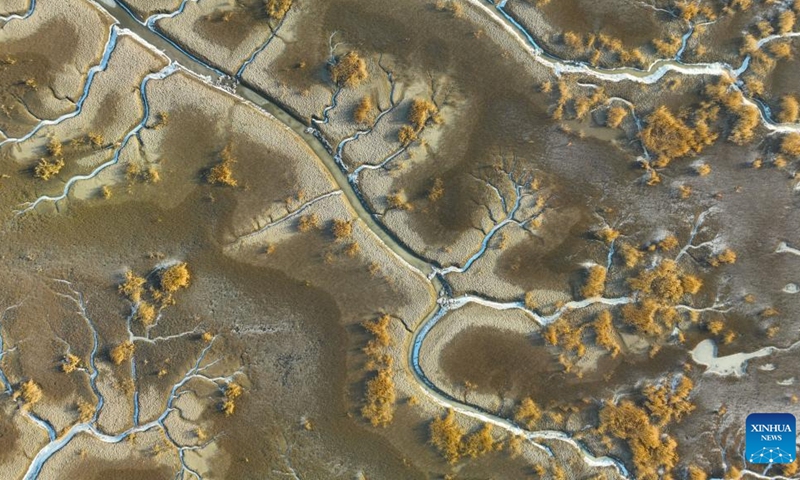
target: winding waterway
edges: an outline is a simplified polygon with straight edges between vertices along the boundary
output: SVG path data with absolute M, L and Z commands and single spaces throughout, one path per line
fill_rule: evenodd
M 137 19 L 127 7 L 115 0 L 101 0 L 104 4 L 96 6 L 106 11 L 119 22 L 110 30 L 110 38 L 100 64 L 90 70 L 84 91 L 75 111 L 56 120 L 43 121 L 27 135 L 18 139 L 6 139 L 2 143 L 23 141 L 34 136 L 42 128 L 79 115 L 95 74 L 105 69 L 116 42 L 117 34 L 133 35 L 149 46 L 163 53 L 170 61 L 170 65 L 159 72 L 147 76 L 141 84 L 140 91 L 145 109 L 142 122 L 128 134 L 111 162 L 115 162 L 126 142 L 142 128 L 148 116 L 148 105 L 145 90 L 148 81 L 163 78 L 180 69 L 199 77 L 223 91 L 251 103 L 272 116 L 292 130 L 319 158 L 336 182 L 358 216 L 377 237 L 384 246 L 411 269 L 430 281 L 438 297 L 428 315 L 418 323 L 408 344 L 407 366 L 424 393 L 436 403 L 478 420 L 498 426 L 515 435 L 522 435 L 544 450 L 549 451 L 547 447 L 537 444 L 537 440 L 554 440 L 566 442 L 580 451 L 587 465 L 614 467 L 621 477 L 629 478 L 630 474 L 621 462 L 608 457 L 596 457 L 578 442 L 561 431 L 528 431 L 511 421 L 452 397 L 432 382 L 423 370 L 419 361 L 421 348 L 428 333 L 450 311 L 470 303 L 478 303 L 497 309 L 515 308 L 525 311 L 541 324 L 552 322 L 568 309 L 581 308 L 597 303 L 616 305 L 631 302 L 630 298 L 599 298 L 570 302 L 550 316 L 541 317 L 526 309 L 521 302 L 498 302 L 472 295 L 454 297 L 446 278 L 447 274 L 463 272 L 486 251 L 489 235 L 480 248 L 464 265 L 442 268 L 434 265 L 406 246 L 369 210 L 357 187 L 358 173 L 365 168 L 379 168 L 361 166 L 351 173 L 341 160 L 342 149 L 347 142 L 356 141 L 360 133 L 347 138 L 333 149 L 320 132 L 286 111 L 265 96 L 198 58 L 157 30 L 158 19 L 179 16 L 189 0 L 184 0 L 177 11 L 153 16 L 144 20 Z M 656 83 L 671 71 L 689 75 L 729 76 L 736 79 L 749 67 L 749 56 L 736 69 L 725 63 L 686 64 L 676 59 L 657 60 L 646 71 L 629 68 L 609 69 L 595 68 L 583 63 L 561 59 L 544 51 L 526 29 L 504 10 L 507 0 L 503 0 L 492 8 L 480 0 L 467 0 L 493 21 L 498 23 L 529 52 L 533 60 L 549 68 L 557 74 L 579 73 L 604 81 L 619 82 Z M 163 425 L 169 407 L 163 416 L 152 422 L 140 425 L 137 418 L 132 429 L 114 436 L 104 434 L 89 424 L 77 425 L 38 452 L 25 478 L 35 480 L 46 462 L 76 435 L 86 432 L 105 442 L 117 442 L 131 434 Z M 745 97 L 744 101 L 759 108 L 764 127 L 775 132 L 800 131 L 800 126 L 774 123 L 765 107 Z M 74 183 L 92 178 L 109 164 L 103 164 L 90 174 L 74 177 L 66 185 L 62 195 L 55 197 L 41 197 L 28 205 L 28 210 L 45 201 L 58 201 L 67 197 Z M 274 32 L 242 65 L 236 76 L 240 77 L 242 72 L 259 53 L 270 45 Z M 506 223 L 511 222 L 521 199 L 520 191 Z M 335 92 L 330 106 L 325 109 L 325 115 L 337 105 Z M 225 83 L 233 85 L 233 89 L 224 87 Z M 496 226 L 493 232 L 502 227 L 503 223 Z M 393 155 L 379 165 L 392 160 Z

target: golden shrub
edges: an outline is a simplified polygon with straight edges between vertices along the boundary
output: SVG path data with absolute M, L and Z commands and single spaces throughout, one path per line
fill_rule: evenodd
M 667 107 L 661 106 L 646 118 L 646 126 L 641 133 L 641 137 L 647 149 L 657 157 L 663 158 L 668 160 L 685 156 L 698 148 L 694 131 L 685 123 L 671 113 Z
M 216 185 L 224 185 L 234 187 L 238 185 L 237 181 L 233 176 L 232 166 L 236 161 L 236 160 L 232 153 L 232 148 L 230 144 L 221 151 L 221 162 L 210 168 L 206 174 L 206 180 L 209 184 Z
M 398 139 L 404 147 L 409 145 L 418 139 L 418 132 L 414 130 L 414 128 L 409 125 L 403 125 L 398 132 Z
M 63 358 L 61 364 L 61 370 L 65 373 L 72 373 L 77 370 L 80 366 L 80 357 L 71 353 L 67 353 Z
M 392 339 L 389 332 L 389 328 L 391 321 L 391 316 L 387 314 L 383 314 L 378 319 L 371 321 L 366 321 L 361 325 L 370 333 L 371 333 L 380 346 L 385 347 L 392 345 Z
M 130 341 L 126 341 L 114 347 L 110 350 L 110 358 L 113 364 L 119 365 L 126 361 L 130 360 L 132 358 L 135 351 L 135 345 Z
M 387 426 L 393 419 L 395 408 L 396 396 L 395 387 L 390 368 L 385 367 L 378 370 L 377 375 L 366 383 L 365 405 L 362 408 L 361 413 L 374 426 Z
M 123 283 L 119 285 L 118 289 L 120 293 L 127 297 L 131 301 L 135 303 L 139 302 L 141 300 L 141 296 L 144 290 L 143 288 L 146 282 L 144 278 L 138 276 L 131 271 L 127 271 L 125 275 L 125 279 Z
M 598 265 L 593 265 L 587 269 L 585 281 L 583 286 L 581 289 L 581 295 L 586 298 L 601 296 L 605 289 L 605 284 L 607 271 L 605 267 Z
M 790 123 L 797 122 L 800 115 L 800 104 L 795 96 L 791 95 L 786 95 L 782 97 L 778 116 L 778 120 L 783 123 Z
M 61 158 L 49 159 L 41 158 L 34 168 L 34 176 L 39 179 L 46 181 L 58 175 L 65 165 L 65 161 Z
M 143 326 L 147 327 L 152 325 L 157 315 L 157 311 L 155 307 L 151 304 L 147 302 L 142 301 L 138 305 L 136 309 L 136 320 L 140 322 Z
M 336 239 L 341 239 L 350 237 L 352 233 L 353 222 L 348 220 L 340 219 L 334 219 L 332 226 L 332 233 Z
M 628 111 L 625 107 L 616 106 L 610 108 L 607 113 L 606 121 L 606 125 L 611 128 L 616 128 L 620 126 L 622 122 L 628 115 Z
M 651 298 L 644 298 L 637 303 L 624 305 L 621 310 L 623 322 L 635 328 L 637 332 L 647 335 L 655 336 L 661 334 L 663 330 L 662 326 L 657 322 L 655 316 L 659 308 L 657 302 Z
M 25 407 L 31 406 L 40 401 L 43 397 L 43 393 L 40 386 L 30 379 L 21 383 L 13 395 L 14 400 L 21 399 Z
M 292 0 L 264 0 L 264 7 L 267 15 L 271 20 L 278 21 L 282 20 L 291 7 L 292 5 Z
M 491 433 L 493 428 L 491 424 L 485 423 L 479 430 L 471 434 L 466 438 L 462 447 L 463 455 L 472 458 L 476 458 L 494 450 L 495 443 Z
M 454 410 L 448 410 L 447 414 L 443 417 L 437 417 L 431 422 L 429 430 L 431 442 L 449 462 L 454 463 L 461 457 L 461 445 L 463 437 L 465 433 L 462 427 L 456 423 Z
M 443 197 L 445 192 L 444 187 L 444 183 L 441 177 L 435 178 L 432 186 L 428 193 L 427 197 L 430 202 L 437 202 Z
M 342 87 L 351 88 L 356 87 L 366 80 L 369 75 L 365 61 L 361 58 L 357 52 L 351 51 L 337 59 L 335 63 L 330 66 L 330 71 L 333 82 Z
M 79 400 L 76 406 L 77 414 L 78 412 L 79 422 L 84 423 L 89 422 L 93 417 L 95 413 L 95 406 L 83 400 Z
M 662 427 L 673 421 L 678 422 L 686 415 L 696 408 L 689 400 L 693 387 L 693 381 L 688 377 L 682 376 L 673 389 L 673 379 L 669 377 L 662 383 L 657 385 L 649 385 L 644 388 L 643 393 L 646 399 L 645 406 L 658 421 L 658 425 Z
M 190 282 L 190 274 L 187 263 L 182 262 L 171 266 L 161 272 L 160 277 L 160 284 L 162 291 L 169 293 L 173 293 L 179 290 L 179 289 L 188 287 Z
M 607 310 L 602 310 L 593 324 L 596 335 L 596 342 L 598 346 L 602 347 L 611 353 L 612 357 L 616 357 L 620 351 L 620 347 L 615 335 L 611 312 Z
M 800 157 L 800 133 L 791 133 L 784 136 L 782 139 L 780 148 L 782 153 L 788 156 L 795 157 Z
M 304 215 L 299 218 L 297 226 L 298 230 L 302 232 L 306 232 L 314 228 L 319 228 L 320 223 L 320 219 L 318 214 L 314 213 L 309 215 Z
M 625 243 L 619 246 L 618 252 L 620 257 L 627 268 L 632 268 L 636 266 L 640 261 L 644 255 L 644 252 L 633 246 L 629 244 Z
M 360 101 L 356 107 L 353 114 L 356 122 L 368 124 L 373 122 L 374 117 L 374 112 L 375 108 L 373 100 L 371 96 L 364 96 Z
M 728 248 L 721 252 L 711 257 L 708 261 L 710 265 L 715 267 L 726 264 L 732 264 L 736 262 L 737 256 L 735 252 Z
M 416 131 L 420 131 L 425 126 L 429 120 L 435 120 L 438 112 L 438 108 L 434 103 L 429 100 L 419 98 L 415 98 L 413 101 L 409 111 L 408 120 L 410 124 L 414 127 Z
M 539 406 L 530 398 L 524 398 L 516 409 L 514 414 L 514 418 L 517 423 L 528 429 L 532 429 L 542 416 L 542 412 Z

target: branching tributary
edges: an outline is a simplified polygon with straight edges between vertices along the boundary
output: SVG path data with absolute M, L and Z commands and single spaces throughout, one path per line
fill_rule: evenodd
M 521 301 L 500 302 L 474 295 L 454 296 L 446 277 L 466 271 L 473 263 L 481 258 L 492 235 L 508 223 L 523 227 L 526 221 L 515 218 L 522 196 L 520 186 L 515 187 L 517 196 L 505 220 L 500 221 L 486 236 L 479 250 L 461 266 L 441 267 L 422 257 L 401 243 L 373 213 L 358 189 L 358 174 L 366 168 L 380 168 L 397 156 L 403 149 L 371 167 L 360 166 L 351 172 L 341 158 L 344 146 L 370 131 L 359 131 L 333 147 L 315 126 L 310 127 L 256 91 L 239 82 L 244 71 L 275 37 L 280 24 L 237 70 L 228 74 L 200 59 L 158 30 L 158 19 L 178 16 L 190 0 L 184 0 L 175 12 L 155 15 L 140 22 L 124 4 L 110 0 L 103 0 L 102 8 L 117 20 L 100 64 L 90 69 L 83 94 L 74 111 L 55 120 L 44 120 L 28 134 L 16 139 L 6 139 L 2 143 L 26 141 L 45 127 L 79 115 L 97 73 L 105 70 L 119 34 L 135 36 L 167 57 L 171 65 L 145 77 L 140 87 L 144 110 L 143 120 L 125 136 L 112 159 L 89 174 L 71 178 L 60 196 L 42 196 L 26 206 L 25 212 L 46 201 L 57 202 L 67 198 L 71 188 L 76 182 L 93 178 L 103 169 L 116 162 L 127 141 L 143 127 L 148 117 L 147 82 L 165 77 L 179 70 L 194 75 L 228 93 L 255 105 L 293 130 L 322 161 L 359 217 L 393 254 L 416 273 L 431 283 L 438 296 L 438 301 L 427 317 L 417 323 L 408 346 L 408 367 L 424 393 L 436 403 L 483 422 L 490 423 L 516 435 L 521 435 L 549 453 L 549 448 L 536 442 L 543 440 L 563 441 L 580 450 L 586 463 L 593 466 L 611 466 L 626 479 L 630 475 L 622 463 L 609 457 L 596 457 L 563 431 L 527 431 L 512 421 L 455 398 L 434 384 L 420 367 L 420 351 L 427 334 L 450 311 L 474 302 L 495 309 L 521 309 L 542 325 L 555 321 L 566 311 L 596 304 L 620 305 L 632 301 L 631 297 L 609 298 L 600 297 L 570 302 L 549 316 L 541 316 L 527 309 Z M 639 83 L 656 83 L 669 71 L 690 75 L 730 76 L 736 80 L 749 66 L 748 56 L 737 69 L 725 63 L 686 64 L 675 59 L 657 60 L 646 71 L 628 68 L 610 69 L 595 68 L 580 62 L 561 59 L 543 50 L 528 31 L 504 10 L 506 0 L 496 4 L 494 10 L 479 0 L 468 1 L 492 21 L 498 23 L 527 50 L 533 60 L 549 68 L 556 74 L 576 73 L 611 82 L 628 81 Z M 80 424 L 55 439 L 48 424 L 51 440 L 36 456 L 25 478 L 36 479 L 44 463 L 80 433 L 88 433 L 105 442 L 116 442 L 135 432 L 163 426 L 164 419 L 172 407 L 170 402 L 162 417 L 141 425 L 135 413 L 133 428 L 118 435 L 106 435 L 88 423 Z M 800 126 L 773 123 L 767 108 L 744 96 L 744 101 L 759 108 L 763 126 L 773 132 L 800 131 Z M 200 374 L 200 359 L 172 392 L 169 399 L 174 399 L 176 388 Z M 336 106 L 337 89 L 322 119 L 311 125 L 326 124 L 329 112 Z M 183 459 L 186 446 L 179 450 L 183 472 L 200 478 L 196 472 L 189 470 Z M 392 74 L 386 71 L 392 90 L 390 110 L 396 106 Z M 763 38 L 758 47 L 781 36 Z M 501 202 L 506 206 L 506 199 L 501 196 Z

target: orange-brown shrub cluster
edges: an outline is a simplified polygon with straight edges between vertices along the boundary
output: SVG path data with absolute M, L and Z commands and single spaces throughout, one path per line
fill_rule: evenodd
M 232 166 L 236 161 L 232 153 L 232 148 L 230 144 L 221 151 L 221 162 L 210 168 L 206 175 L 206 181 L 211 184 L 218 185 L 224 185 L 234 187 L 239 183 L 233 177 Z
M 282 20 L 288 12 L 292 5 L 292 0 L 264 0 L 264 7 L 267 15 L 271 20 L 278 21 Z
M 598 265 L 592 265 L 587 269 L 584 286 L 581 289 L 581 295 L 586 298 L 601 296 L 605 289 L 605 284 L 607 271 L 605 267 Z
M 369 75 L 365 61 L 361 58 L 357 52 L 351 51 L 337 59 L 330 67 L 331 77 L 336 84 L 342 87 L 352 88 L 356 87 L 366 80 Z
M 542 416 L 542 412 L 540 408 L 530 397 L 523 399 L 515 410 L 514 419 L 517 423 L 528 429 L 532 429 Z
M 457 422 L 453 410 L 449 410 L 444 417 L 437 417 L 430 424 L 429 431 L 431 443 L 450 463 L 454 463 L 463 457 L 475 458 L 500 448 L 502 444 L 494 441 L 492 434 L 492 425 L 484 424 L 481 428 L 469 435 L 465 431 Z
M 610 352 L 612 357 L 616 357 L 620 351 L 620 347 L 616 337 L 611 314 L 608 310 L 603 310 L 597 317 L 592 326 L 595 332 L 597 345 L 605 349 Z
M 355 108 L 353 113 L 355 121 L 358 123 L 369 124 L 374 120 L 374 112 L 375 108 L 373 100 L 371 96 L 364 96 Z
M 393 343 L 388 329 L 392 318 L 387 313 L 375 320 L 364 322 L 363 326 L 372 336 L 363 350 L 368 358 L 367 368 L 376 370 L 375 376 L 366 382 L 365 403 L 361 410 L 362 415 L 374 426 L 386 426 L 392 422 L 395 409 L 396 395 L 392 371 L 393 365 L 393 358 L 382 352 Z
M 716 119 L 713 111 L 703 110 L 698 110 L 691 120 L 677 117 L 665 106 L 660 106 L 646 118 L 646 125 L 640 135 L 645 146 L 657 159 L 653 162 L 653 167 L 664 168 L 674 159 L 698 153 L 705 147 L 712 144 L 718 136 L 711 130 L 710 123 Z
M 110 350 L 109 355 L 111 360 L 115 365 L 119 365 L 126 361 L 130 360 L 132 358 L 135 351 L 135 345 L 130 341 L 126 341 L 117 345 Z
M 600 410 L 600 424 L 598 429 L 600 433 L 609 434 L 626 442 L 631 453 L 637 478 L 644 480 L 655 480 L 662 478 L 660 471 L 670 472 L 678 462 L 677 443 L 674 438 L 668 435 L 663 435 L 659 428 L 651 423 L 646 411 L 638 407 L 631 401 L 623 400 L 617 405 L 608 403 Z

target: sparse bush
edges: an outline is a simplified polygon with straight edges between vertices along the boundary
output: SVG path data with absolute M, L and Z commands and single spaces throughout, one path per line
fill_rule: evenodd
M 409 203 L 404 190 L 400 190 L 392 194 L 387 197 L 387 201 L 390 208 L 402 210 L 412 210 L 412 205 Z
M 365 61 L 361 58 L 357 52 L 351 51 L 337 59 L 335 63 L 330 66 L 330 70 L 332 79 L 338 86 L 349 88 L 354 88 L 358 86 L 367 79 L 369 75 Z
M 784 10 L 779 14 L 778 21 L 778 34 L 784 34 L 788 33 L 792 31 L 795 25 L 796 21 L 796 16 L 794 12 L 790 10 Z
M 795 132 L 784 136 L 782 139 L 780 148 L 782 153 L 788 156 L 795 157 L 800 157 L 800 133 Z
M 700 145 L 696 138 L 696 133 L 683 121 L 672 114 L 665 106 L 661 106 L 646 118 L 647 125 L 641 132 L 642 139 L 647 149 L 657 157 L 656 166 L 662 167 L 667 165 L 671 159 L 682 157 L 700 150 Z
M 138 276 L 131 271 L 127 271 L 125 275 L 125 279 L 123 283 L 119 285 L 118 289 L 120 293 L 127 297 L 130 301 L 135 303 L 139 302 L 144 291 L 144 286 L 147 281 L 143 278 Z
M 361 99 L 359 103 L 356 107 L 354 111 L 354 118 L 356 122 L 366 124 L 371 124 L 374 119 L 374 113 L 375 107 L 371 96 L 366 96 Z
M 695 164 L 694 169 L 695 173 L 699 176 L 707 176 L 711 171 L 711 166 L 705 163 L 700 163 L 696 165 Z
M 605 227 L 601 229 L 594 232 L 594 236 L 599 240 L 600 240 L 607 244 L 610 244 L 620 236 L 620 232 L 612 228 L 608 227 Z
M 623 244 L 619 246 L 618 252 L 620 257 L 627 268 L 632 268 L 636 266 L 642 258 L 644 254 L 641 250 L 627 243 L 623 243 Z
M 279 21 L 283 19 L 291 7 L 292 5 L 292 0 L 264 0 L 264 7 L 267 15 L 269 19 L 275 21 Z
M 673 421 L 678 422 L 686 415 L 692 411 L 696 407 L 689 401 L 689 397 L 693 388 L 693 383 L 689 377 L 681 376 L 680 380 L 676 382 L 671 378 L 667 378 L 666 381 L 657 385 L 649 385 L 644 388 L 643 393 L 646 399 L 645 406 L 650 412 L 652 417 L 656 418 L 658 421 L 657 425 L 661 427 L 665 426 Z
M 602 295 L 605 289 L 606 271 L 605 267 L 598 265 L 593 265 L 587 269 L 585 282 L 581 290 L 581 295 L 586 298 L 597 297 Z
M 80 366 L 80 357 L 71 353 L 67 353 L 63 358 L 61 364 L 61 370 L 65 373 L 69 374 L 75 372 Z
M 237 181 L 233 176 L 232 166 L 236 161 L 232 153 L 232 148 L 229 143 L 220 153 L 222 161 L 216 165 L 210 168 L 206 174 L 206 181 L 213 185 L 224 185 L 234 187 L 238 185 Z
M 349 238 L 352 234 L 352 230 L 353 222 L 348 220 L 338 219 L 334 219 L 332 226 L 332 232 L 335 238 L 340 239 Z
M 398 132 L 398 140 L 400 141 L 401 145 L 405 147 L 416 141 L 418 137 L 418 133 L 409 125 L 403 125 Z
M 365 329 L 370 332 L 381 347 L 388 347 L 391 343 L 391 337 L 388 330 L 391 320 L 391 316 L 387 314 L 383 314 L 377 319 L 373 321 L 367 321 L 362 324 Z
M 492 434 L 493 426 L 485 422 L 481 428 L 468 436 L 465 440 L 462 446 L 462 455 L 472 458 L 477 458 L 488 453 L 493 451 L 495 447 L 495 443 Z
M 441 177 L 435 178 L 432 186 L 428 193 L 427 197 L 429 201 L 434 203 L 440 200 L 444 195 L 444 183 Z
M 299 218 L 297 227 L 300 232 L 306 232 L 314 228 L 319 228 L 320 222 L 319 214 L 313 213 L 308 215 L 304 215 Z
M 54 157 L 59 157 L 63 155 L 63 144 L 56 138 L 51 138 L 47 145 L 47 150 L 48 154 Z
M 136 311 L 136 320 L 140 322 L 143 326 L 147 327 L 152 325 L 157 315 L 157 309 L 151 304 L 143 301 L 138 304 Z
M 447 414 L 443 417 L 438 417 L 433 420 L 430 425 L 430 432 L 431 442 L 450 463 L 455 463 L 461 456 L 461 445 L 463 437 L 465 433 L 462 427 L 457 424 L 453 410 L 448 410 Z
M 601 409 L 599 431 L 603 433 L 607 432 L 627 442 L 632 456 L 637 478 L 644 480 L 655 480 L 662 477 L 659 472 L 668 472 L 673 469 L 678 460 L 677 453 L 677 442 L 670 436 L 661 434 L 660 429 L 650 423 L 647 413 L 628 400 L 622 400 L 619 405 L 608 403 Z
M 516 422 L 528 429 L 532 429 L 542 416 L 542 412 L 539 406 L 530 398 L 524 398 L 516 409 L 514 414 L 514 418 Z
M 778 116 L 778 120 L 783 123 L 792 123 L 797 122 L 800 115 L 800 105 L 796 97 L 792 95 L 785 95 L 781 100 L 779 113 Z
M 104 143 L 104 139 L 102 134 L 95 132 L 91 132 L 86 136 L 92 146 L 95 148 L 101 147 Z
M 616 357 L 620 351 L 620 347 L 614 334 L 614 328 L 611 313 L 607 310 L 603 310 L 598 316 L 593 325 L 595 332 L 597 345 L 611 352 L 612 357 Z
M 373 426 L 387 426 L 393 419 L 396 398 L 395 387 L 390 369 L 381 367 L 378 371 L 376 376 L 367 382 L 366 389 L 366 402 L 361 411 L 363 416 L 368 419 Z
M 42 158 L 34 168 L 34 176 L 39 179 L 46 181 L 56 176 L 62 170 L 65 165 L 63 158 L 48 159 Z
M 161 289 L 164 293 L 172 294 L 182 288 L 188 287 L 190 282 L 190 275 L 187 263 L 183 262 L 171 266 L 161 272 L 159 281 Z
M 25 408 L 29 407 L 40 401 L 43 397 L 43 393 L 40 386 L 30 379 L 19 385 L 18 389 L 14 392 L 13 396 L 14 400 L 21 399 Z
M 130 360 L 132 358 L 135 351 L 135 345 L 130 341 L 126 341 L 114 347 L 110 350 L 110 358 L 113 364 L 119 365 L 126 361 Z
M 736 253 L 732 250 L 728 248 L 717 254 L 711 257 L 708 261 L 711 266 L 715 267 L 726 264 L 732 264 L 736 262 L 737 258 Z
M 438 107 L 432 102 L 428 100 L 419 98 L 415 98 L 413 101 L 409 111 L 408 121 L 415 129 L 418 132 L 426 125 L 429 120 L 437 121 Z
M 83 400 L 79 400 L 76 406 L 77 414 L 78 412 L 79 422 L 84 423 L 89 422 L 93 417 L 95 413 L 95 406 Z
M 347 256 L 351 258 L 355 257 L 356 256 L 360 253 L 361 249 L 360 244 L 356 242 L 350 242 L 346 247 L 344 251 Z
M 620 126 L 622 122 L 628 115 L 628 111 L 626 108 L 618 106 L 609 108 L 607 114 L 606 121 L 606 125 L 610 128 L 616 128 Z
M 524 304 L 526 308 L 532 311 L 537 308 L 536 296 L 533 291 L 527 291 L 524 297 Z

